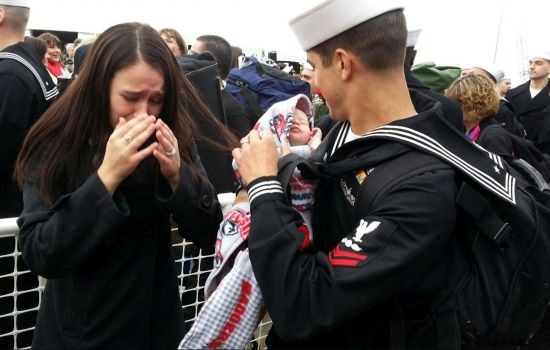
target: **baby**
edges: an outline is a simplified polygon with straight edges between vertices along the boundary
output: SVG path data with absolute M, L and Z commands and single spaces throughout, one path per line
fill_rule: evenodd
M 321 142 L 322 134 L 321 129 L 313 127 L 313 106 L 307 96 L 300 94 L 287 100 L 276 103 L 265 112 L 254 127 L 255 131 L 270 130 L 273 135 L 276 145 L 282 156 L 290 152 L 302 157 L 308 157 Z M 304 246 L 309 245 L 311 238 L 311 210 L 314 200 L 315 182 L 303 179 L 297 168 L 289 182 L 292 206 L 301 214 L 304 220 L 304 226 L 300 230 L 307 234 Z M 244 190 L 238 191 L 234 205 L 231 210 L 227 213 L 226 218 L 231 216 L 231 211 L 246 212 L 248 217 L 250 209 L 247 194 Z M 223 239 L 223 234 L 218 234 L 216 246 L 216 263 L 223 258 L 220 245 L 224 244 Z M 239 180 L 240 176 L 235 162 L 233 160 L 233 167 Z M 290 147 L 281 147 L 284 142 Z M 224 219 L 220 227 L 227 223 Z M 245 233 L 248 238 L 248 228 Z
M 180 344 L 180 349 L 204 348 L 244 348 L 261 318 L 263 313 L 263 302 L 260 291 L 254 276 L 248 255 L 247 240 L 250 229 L 250 207 L 246 191 L 243 189 L 238 192 L 233 207 L 226 213 L 218 231 L 214 267 L 206 282 L 205 289 L 206 301 L 192 327 Z M 307 96 L 300 94 L 288 100 L 276 103 L 265 112 L 253 129 L 258 130 L 270 130 L 282 155 L 289 151 L 306 158 L 321 142 L 321 130 L 312 126 L 313 107 Z M 305 236 L 302 246 L 303 250 L 311 243 L 311 210 L 314 200 L 315 182 L 303 179 L 298 170 L 295 171 L 289 182 L 292 206 L 298 211 L 304 220 L 300 230 Z M 242 311 L 236 324 L 234 314 L 237 309 Z M 246 307 L 240 304 L 244 295 L 246 295 Z M 236 164 L 234 161 L 233 166 L 238 178 L 240 178 Z M 280 147 L 284 142 L 290 147 Z

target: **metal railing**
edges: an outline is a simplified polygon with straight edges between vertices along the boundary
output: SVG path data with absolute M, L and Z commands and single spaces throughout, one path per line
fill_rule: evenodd
M 40 299 L 45 286 L 46 280 L 33 274 L 25 268 L 21 255 L 18 249 L 18 228 L 15 217 L 7 219 L 0 219 L 0 349 L 30 349 L 36 316 L 40 303 Z M 204 284 L 213 266 L 214 252 L 199 249 L 191 243 L 184 240 L 173 244 L 178 270 L 178 284 L 186 321 L 192 323 L 198 314 L 204 301 Z M 260 323 L 248 348 L 253 349 L 260 349 L 265 348 L 265 338 L 271 326 L 271 321 L 267 318 Z

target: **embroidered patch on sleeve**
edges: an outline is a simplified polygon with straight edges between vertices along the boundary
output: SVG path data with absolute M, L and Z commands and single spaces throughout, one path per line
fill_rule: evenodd
M 349 238 L 349 236 L 343 238 L 336 248 L 329 252 L 328 257 L 332 266 L 342 266 L 353 267 L 358 265 L 362 261 L 368 259 L 368 255 L 365 250 L 365 246 L 363 241 L 364 237 L 369 235 L 376 231 L 381 223 L 378 221 L 371 221 L 370 223 L 362 219 L 355 231 L 353 237 Z

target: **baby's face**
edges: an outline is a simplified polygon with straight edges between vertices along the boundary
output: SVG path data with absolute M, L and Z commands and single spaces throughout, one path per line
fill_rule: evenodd
M 305 145 L 309 142 L 311 135 L 311 131 L 307 115 L 300 109 L 296 109 L 293 117 L 293 121 L 288 138 L 289 144 L 292 146 Z

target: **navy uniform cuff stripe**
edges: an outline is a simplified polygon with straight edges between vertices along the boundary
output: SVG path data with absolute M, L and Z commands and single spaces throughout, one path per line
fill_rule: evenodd
M 268 177 L 262 177 L 257 179 L 252 182 L 247 186 L 249 199 L 251 206 L 253 201 L 253 200 L 263 195 L 268 194 L 279 193 L 284 195 L 282 186 L 275 176 L 270 176 Z

